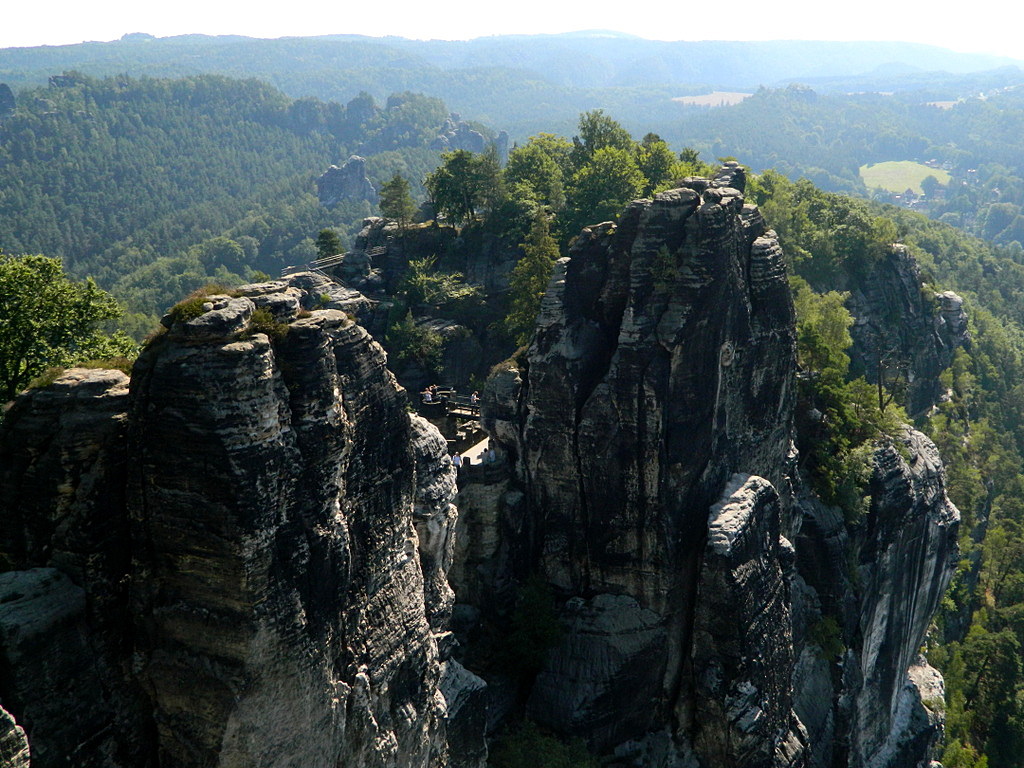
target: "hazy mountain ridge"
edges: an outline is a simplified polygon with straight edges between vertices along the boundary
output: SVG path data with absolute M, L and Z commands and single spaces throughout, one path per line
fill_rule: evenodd
M 415 90 L 438 96 L 465 116 L 498 125 L 519 140 L 538 130 L 564 130 L 580 111 L 600 107 L 624 113 L 646 110 L 634 129 L 654 126 L 681 113 L 681 107 L 668 101 L 673 96 L 717 88 L 746 89 L 812 78 L 856 78 L 873 72 L 882 64 L 903 68 L 910 83 L 922 72 L 970 73 L 1016 63 L 1004 57 L 959 53 L 920 44 L 876 42 L 852 43 L 801 41 L 654 41 L 600 32 L 542 36 L 497 36 L 464 41 L 430 41 L 352 36 L 266 39 L 194 35 L 0 50 L 0 79 L 15 88 L 44 83 L 49 75 L 72 68 L 95 76 L 125 73 L 166 76 L 212 73 L 265 79 L 294 97 L 348 100 L 364 90 L 381 98 L 394 91 Z

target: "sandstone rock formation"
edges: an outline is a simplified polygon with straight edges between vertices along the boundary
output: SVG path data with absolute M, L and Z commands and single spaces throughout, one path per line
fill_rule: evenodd
M 29 764 L 29 752 L 28 745 L 23 729 L 17 725 L 13 718 L 7 711 L 0 707 L 0 764 L 8 768 L 27 768 Z
M 477 153 L 482 153 L 488 150 L 488 141 L 482 133 L 473 129 L 469 123 L 462 120 L 460 115 L 456 113 L 451 113 L 441 128 L 437 137 L 431 144 L 429 148 L 440 151 L 449 151 L 462 150 Z M 505 131 L 501 131 L 493 143 L 500 163 L 504 164 L 507 160 L 509 148 L 509 134 Z
M 0 575 L 0 702 L 30 736 L 33 766 L 63 765 L 72 754 L 77 765 L 480 766 L 484 760 L 482 682 L 451 658 L 449 569 L 456 518 L 454 473 L 443 441 L 432 427 L 410 417 L 380 347 L 341 310 L 305 308 L 320 304 L 320 285 L 304 288 L 301 274 L 294 279 L 240 289 L 235 296 L 211 296 L 198 318 L 165 321 L 171 328 L 143 351 L 126 392 L 124 375 L 73 370 L 47 389 L 29 392 L 9 412 L 0 436 L 4 573 Z M 270 312 L 275 324 L 252 325 L 257 307 Z
M 365 159 L 357 155 L 351 155 L 343 166 L 332 165 L 316 180 L 319 202 L 326 207 L 331 207 L 344 200 L 365 200 L 375 204 L 378 200 L 378 192 L 366 175 Z
M 958 556 L 956 542 L 959 513 L 945 496 L 942 466 L 934 445 L 920 433 L 907 429 L 897 444 L 881 447 L 874 453 L 869 509 L 862 522 L 850 527 L 837 510 L 826 507 L 801 489 L 793 506 L 799 525 L 795 538 L 798 567 L 793 579 L 794 626 L 801 651 L 794 673 L 796 695 L 795 708 L 810 733 L 813 747 L 811 765 L 890 766 L 915 765 L 924 758 L 942 730 L 941 710 L 931 711 L 923 703 L 942 699 L 942 677 L 917 655 L 929 623 L 945 589 Z
M 924 759 L 937 729 L 908 673 L 953 567 L 958 515 L 943 491 L 941 466 L 929 441 L 909 432 L 902 451 L 882 446 L 876 455 L 871 510 L 862 524 L 851 524 L 801 491 L 793 440 L 795 351 L 792 306 L 779 244 L 755 208 L 742 201 L 742 168 L 725 168 L 716 180 L 688 179 L 684 187 L 630 205 L 618 222 L 587 227 L 552 275 L 525 363 L 492 377 L 484 396 L 484 424 L 510 462 L 511 489 L 523 494 L 523 503 L 503 510 L 474 538 L 509 565 L 502 575 L 456 569 L 456 593 L 476 575 L 498 583 L 537 572 L 557 591 L 563 635 L 528 691 L 527 715 L 566 736 L 583 736 L 594 749 L 637 765 L 762 766 L 848 765 L 901 766 Z M 473 532 L 480 491 L 469 485 L 465 528 Z M 827 659 L 820 645 L 832 626 L 841 658 Z M 456 612 L 486 614 L 489 606 L 477 603 Z
M 950 290 L 932 298 L 923 291 L 920 271 L 915 260 L 903 245 L 896 245 L 865 274 L 850 283 L 847 305 L 856 320 L 850 332 L 855 342 L 850 354 L 857 372 L 862 372 L 873 382 L 881 365 L 886 379 L 901 377 L 907 389 L 907 409 L 912 414 L 920 413 L 939 401 L 943 393 L 938 375 L 949 366 L 958 347 L 970 344 L 970 338 L 962 299 Z

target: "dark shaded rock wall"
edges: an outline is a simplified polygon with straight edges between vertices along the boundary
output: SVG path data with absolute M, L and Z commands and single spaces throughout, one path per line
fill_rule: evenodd
M 956 348 L 969 344 L 969 334 L 962 299 L 950 290 L 933 297 L 923 292 L 920 270 L 905 246 L 896 244 L 861 277 L 851 281 L 847 305 L 856 320 L 850 332 L 855 344 L 850 352 L 855 371 L 863 374 L 874 383 L 881 365 L 885 379 L 892 380 L 900 370 L 908 413 L 920 413 L 939 401 L 943 394 L 938 375 L 951 364 Z
M 143 352 L 133 372 L 130 397 L 108 372 L 71 372 L 50 389 L 29 394 L 13 408 L 3 426 L 4 508 L 5 567 L 0 625 L 0 699 L 29 735 L 35 765 L 60 765 L 73 754 L 77 765 L 140 765 L 479 766 L 486 756 L 480 715 L 483 683 L 452 660 L 448 620 L 453 599 L 445 578 L 451 562 L 455 480 L 444 442 L 432 427 L 410 416 L 380 347 L 341 310 L 303 310 L 319 301 L 320 285 L 303 290 L 302 277 L 243 289 L 240 296 L 210 297 L 201 316 L 172 326 Z M 48 553 L 72 551 L 70 530 L 90 532 L 90 515 L 106 514 L 117 546 L 95 535 L 91 545 L 114 548 L 122 559 L 96 574 Z M 111 606 L 94 608 L 92 595 L 118 567 L 128 588 Z M 34 509 L 42 522 L 18 514 L 36 488 L 60 487 L 60 498 Z M 279 325 L 257 329 L 249 324 L 256 306 L 267 308 Z M 91 429 L 58 429 L 75 411 Z M 62 527 L 65 506 L 86 520 Z M 50 413 L 45 406 L 60 395 L 70 402 Z M 450 755 L 449 728 L 462 753 Z M 103 634 L 115 617 L 120 631 Z
M 738 190 L 701 183 L 631 204 L 618 223 L 588 227 L 556 269 L 543 303 L 524 379 L 494 381 L 487 393 L 485 422 L 507 450 L 530 503 L 529 551 L 524 553 L 566 599 L 566 636 L 536 681 L 529 712 L 556 729 L 585 736 L 595 747 L 606 750 L 668 727 L 678 756 L 692 747 L 707 765 L 751 764 L 718 747 L 735 730 L 728 698 L 748 685 L 770 687 L 773 701 L 759 717 L 755 740 L 770 756 L 778 749 L 799 765 L 803 738 L 789 705 L 788 659 L 792 651 L 778 502 L 760 506 L 751 550 L 742 553 L 759 576 L 749 586 L 766 589 L 760 622 L 779 629 L 769 642 L 732 612 L 710 624 L 700 597 L 729 589 L 742 565 L 706 556 L 709 511 L 734 473 L 756 476 L 769 489 L 782 483 L 790 445 L 794 362 L 793 311 L 780 250 L 755 209 L 744 205 Z M 723 630 L 738 649 L 756 644 L 766 663 L 758 671 L 723 659 Z
M 481 580 L 498 586 L 537 572 L 557 591 L 563 635 L 530 688 L 525 709 L 531 717 L 563 734 L 584 737 L 594 749 L 643 765 L 758 766 L 902 766 L 925 760 L 942 722 L 922 705 L 922 685 L 934 694 L 937 674 L 917 659 L 918 648 L 954 566 L 958 514 L 945 495 L 941 465 L 930 441 L 909 431 L 900 448 L 881 446 L 876 453 L 871 508 L 862 522 L 850 521 L 813 498 L 801 484 L 792 440 L 795 362 L 792 307 L 781 251 L 757 210 L 742 203 L 740 169 L 726 168 L 716 181 L 689 179 L 684 187 L 629 206 L 618 223 L 589 226 L 553 272 L 525 364 L 496 373 L 484 393 L 483 422 L 509 463 L 510 484 L 500 495 L 523 494 L 515 509 L 502 502 L 484 516 L 481 489 L 471 482 L 463 490 L 470 516 L 461 524 L 481 546 L 464 550 L 469 570 L 456 563 L 456 593 L 469 601 L 465 615 L 488 614 L 487 602 L 473 602 Z M 480 550 L 496 558 L 486 569 Z M 927 345 L 937 331 L 929 319 Z

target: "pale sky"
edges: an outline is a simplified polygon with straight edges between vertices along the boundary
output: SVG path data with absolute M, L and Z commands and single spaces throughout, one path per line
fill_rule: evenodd
M 687 2 L 683 0 L 653 0 L 632 6 L 617 0 L 588 0 L 574 3 L 531 0 L 497 3 L 480 0 L 444 0 L 435 4 L 419 0 L 386 0 L 374 3 L 253 0 L 244 3 L 224 0 L 177 0 L 161 3 L 138 0 L 49 0 L 45 2 L 12 2 L 4 12 L 0 35 L 0 47 L 68 44 L 89 40 L 113 40 L 128 32 L 146 32 L 160 37 L 187 33 L 224 34 L 270 37 L 339 34 L 391 35 L 422 39 L 465 39 L 496 34 L 565 32 L 586 29 L 611 29 L 651 39 L 670 40 L 895 40 L 928 43 L 960 51 L 1004 55 L 1024 60 L 1024 36 L 1003 7 L 988 2 L 976 6 L 958 2 L 955 16 L 948 0 L 925 4 L 915 0 L 870 0 L 830 5 L 817 0 L 735 0 L 731 3 Z

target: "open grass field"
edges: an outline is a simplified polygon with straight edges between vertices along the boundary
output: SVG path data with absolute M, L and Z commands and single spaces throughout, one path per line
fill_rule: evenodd
M 917 194 L 923 193 L 920 184 L 929 174 L 943 185 L 948 184 L 951 178 L 949 172 L 936 168 L 932 168 L 923 164 L 911 161 L 892 161 L 861 166 L 859 170 L 860 177 L 868 189 L 881 188 L 894 193 L 901 193 L 909 188 Z
M 753 94 L 742 92 L 734 92 L 717 91 L 710 93 L 697 96 L 690 96 L 676 97 L 671 100 L 684 104 L 708 107 L 730 106 L 741 102 Z

